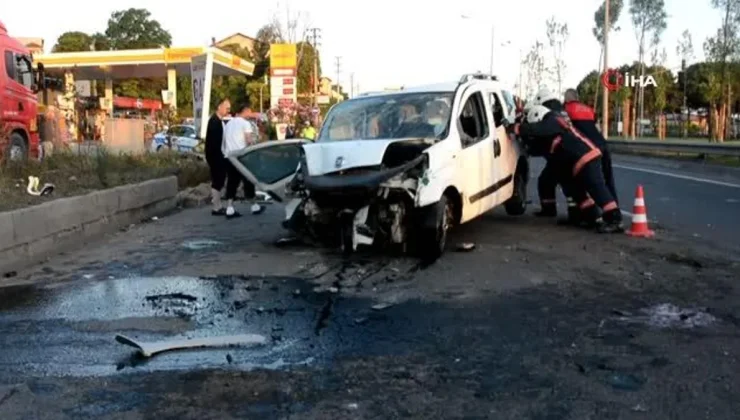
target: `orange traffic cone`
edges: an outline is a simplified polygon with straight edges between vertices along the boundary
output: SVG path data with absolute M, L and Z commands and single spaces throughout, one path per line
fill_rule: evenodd
M 649 229 L 648 224 L 646 209 L 644 198 L 644 193 L 642 185 L 638 185 L 637 188 L 633 207 L 632 226 L 626 233 L 631 236 L 636 237 L 652 237 L 656 234 L 654 231 Z

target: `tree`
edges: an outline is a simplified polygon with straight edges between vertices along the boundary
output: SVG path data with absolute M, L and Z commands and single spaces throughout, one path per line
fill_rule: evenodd
M 659 44 L 660 38 L 667 25 L 666 24 L 667 14 L 665 10 L 665 4 L 664 0 L 631 0 L 630 8 L 629 10 L 638 45 L 638 61 L 640 64 L 640 77 L 644 77 L 645 73 L 645 64 L 646 42 L 650 41 L 654 47 Z M 642 122 L 644 115 L 644 88 L 640 88 L 638 100 L 640 104 L 639 118 Z M 639 133 L 642 134 L 642 125 L 641 123 Z
M 543 45 L 540 41 L 536 41 L 531 47 L 524 60 L 527 73 L 527 79 L 525 91 L 526 98 L 532 97 L 541 86 L 542 82 L 542 77 L 545 71 L 545 64 L 543 52 Z
M 718 141 L 723 141 L 729 128 L 727 121 L 731 115 L 730 107 L 732 102 L 732 67 L 730 63 L 740 51 L 740 40 L 738 36 L 740 21 L 740 0 L 712 0 L 712 6 L 722 11 L 723 16 L 720 28 L 715 36 L 708 39 L 704 44 L 705 54 L 710 61 L 718 64 L 720 87 L 723 93 L 711 113 L 712 119 L 710 131 L 712 139 Z
M 690 112 L 687 106 L 687 102 L 686 87 L 687 81 L 686 66 L 690 65 L 694 57 L 694 51 L 692 37 L 688 29 L 683 31 L 683 32 L 677 44 L 676 53 L 682 60 L 682 68 L 681 77 L 683 94 L 682 109 L 681 115 L 685 117 L 685 122 L 683 125 L 683 137 L 688 137 L 688 126 L 690 119 Z
M 109 18 L 105 36 L 108 42 L 107 49 L 117 50 L 140 49 L 170 47 L 172 38 L 169 32 L 163 29 L 159 22 L 151 18 L 151 13 L 145 9 L 128 8 L 130 9 L 113 12 Z M 114 85 L 114 91 L 119 95 L 154 99 L 161 98 L 161 90 L 166 86 L 162 80 L 138 80 L 122 81 Z M 105 47 L 104 38 L 99 38 L 100 47 Z
M 171 46 L 172 38 L 170 33 L 164 29 L 158 21 L 151 18 L 151 13 L 145 9 L 128 8 L 130 9 L 117 11 L 111 14 L 105 34 L 109 40 L 111 49 L 116 50 L 159 48 Z
M 267 24 L 258 30 L 256 37 L 254 64 L 255 64 L 254 77 L 260 79 L 268 72 L 269 66 L 269 50 L 271 44 L 284 42 L 280 34 L 280 30 L 272 24 Z
M 595 25 L 592 29 L 592 32 L 601 47 L 598 69 L 604 71 L 603 67 L 604 39 L 604 27 L 606 8 L 606 1 L 604 1 L 594 14 L 594 21 Z M 611 0 L 609 4 L 609 32 L 621 30 L 616 26 L 623 8 L 623 0 Z M 594 90 L 594 109 L 598 109 L 598 98 L 599 92 L 598 85 L 599 81 L 597 80 L 597 84 Z
M 297 50 L 303 51 L 298 61 L 297 76 L 297 88 L 299 94 L 306 94 L 312 92 L 312 79 L 314 67 L 314 59 L 316 59 L 318 63 L 318 74 L 321 75 L 321 62 L 316 50 L 307 42 L 302 42 L 297 45 Z
M 92 49 L 94 43 L 91 36 L 83 32 L 75 31 L 65 32 L 58 37 L 57 41 L 52 50 L 55 53 L 88 51 Z
M 96 33 L 91 36 L 93 45 L 93 49 L 96 51 L 106 51 L 111 49 L 110 41 L 106 35 L 102 33 Z
M 554 73 L 556 82 L 558 87 L 558 93 L 562 93 L 563 91 L 562 87 L 566 65 L 563 56 L 565 45 L 569 36 L 569 32 L 567 24 L 558 22 L 553 15 L 546 23 L 547 25 L 547 37 L 553 56 L 553 65 L 552 72 Z

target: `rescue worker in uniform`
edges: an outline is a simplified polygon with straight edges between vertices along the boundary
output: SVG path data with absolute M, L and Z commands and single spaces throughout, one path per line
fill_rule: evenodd
M 593 109 L 587 105 L 579 101 L 578 94 L 575 89 L 567 89 L 564 95 L 564 109 L 568 116 L 574 127 L 594 143 L 598 147 L 602 154 L 602 168 L 604 177 L 606 184 L 614 198 L 618 201 L 613 172 L 611 156 L 607 144 L 606 140 L 602 134 L 598 129 L 595 120 L 595 114 Z M 549 107 L 546 103 L 544 105 Z
M 563 168 L 562 165 L 557 165 L 549 160 L 538 177 L 538 193 L 540 200 L 541 209 L 534 214 L 539 217 L 557 217 L 557 208 L 556 189 L 559 183 L 564 195 L 566 196 L 568 207 L 568 215 L 567 224 L 580 225 L 583 221 L 572 194 L 568 189 L 570 176 L 568 174 L 569 168 Z M 562 116 L 567 117 L 563 104 L 559 101 L 557 95 L 546 89 L 542 89 L 537 94 L 533 100 L 533 105 L 542 105 L 553 111 L 561 114 Z
M 560 174 L 560 168 L 567 169 L 573 183 L 565 182 L 577 203 L 582 217 L 589 222 L 595 222 L 599 214 L 597 207 L 601 208 L 603 221 L 598 230 L 603 233 L 623 232 L 621 209 L 605 184 L 601 167 L 601 152 L 596 145 L 575 129 L 563 115 L 541 105 L 536 105 L 529 109 L 524 123 L 514 125 L 513 130 L 521 137 L 532 156 L 544 156 Z

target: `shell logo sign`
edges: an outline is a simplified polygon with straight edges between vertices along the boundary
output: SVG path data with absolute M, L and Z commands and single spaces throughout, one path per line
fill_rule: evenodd
M 297 51 L 296 44 L 270 44 L 270 68 L 297 68 Z
M 297 53 L 296 44 L 270 44 L 270 85 L 271 107 L 286 106 L 297 102 L 297 92 L 295 88 L 295 79 L 297 71 Z

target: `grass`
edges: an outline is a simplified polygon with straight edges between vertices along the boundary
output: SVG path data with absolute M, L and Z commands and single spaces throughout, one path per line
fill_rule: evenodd
M 58 152 L 42 161 L 14 162 L 6 162 L 0 169 L 0 211 L 6 211 L 38 204 L 58 198 L 85 194 L 97 190 L 159 178 L 176 174 L 181 189 L 197 185 L 210 179 L 206 164 L 193 157 L 172 152 L 138 155 L 114 154 L 101 149 L 93 154 L 83 155 L 66 152 Z M 55 185 L 54 193 L 47 197 L 31 196 L 26 190 L 29 175 L 40 178 L 39 188 L 47 182 Z

